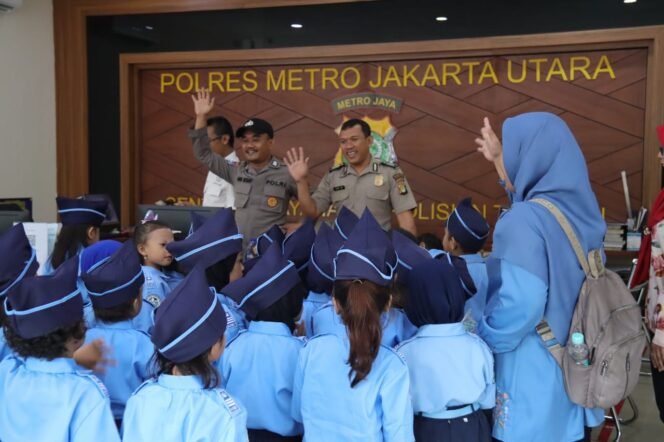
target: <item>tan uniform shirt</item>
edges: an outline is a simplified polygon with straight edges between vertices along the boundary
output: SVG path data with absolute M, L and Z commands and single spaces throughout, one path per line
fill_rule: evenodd
M 239 230 L 244 236 L 246 241 L 256 237 L 268 230 L 274 224 L 280 225 L 285 223 L 290 199 L 298 194 L 296 185 L 289 173 L 287 167 L 279 160 L 273 157 L 267 166 L 261 170 L 257 171 L 244 160 L 236 165 L 231 165 L 221 156 L 211 151 L 207 134 L 207 127 L 196 130 L 189 130 L 189 136 L 192 140 L 194 156 L 212 172 L 216 175 L 233 185 L 236 211 L 235 218 Z
M 370 165 L 358 175 L 352 167 L 344 165 L 331 169 L 323 178 L 312 196 L 320 213 L 325 213 L 331 205 L 337 213 L 341 206 L 347 207 L 359 217 L 367 206 L 380 225 L 386 230 L 391 228 L 391 222 L 392 212 L 399 213 L 414 209 L 416 205 L 416 201 L 401 169 L 396 165 L 373 159 Z

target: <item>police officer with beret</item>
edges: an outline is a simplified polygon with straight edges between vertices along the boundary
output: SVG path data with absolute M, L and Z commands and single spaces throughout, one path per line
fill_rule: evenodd
M 416 235 L 416 230 L 413 212 L 416 202 L 402 170 L 395 164 L 381 161 L 372 157 L 369 149 L 373 142 L 370 126 L 364 121 L 359 119 L 351 119 L 342 124 L 339 138 L 342 152 L 347 163 L 333 168 L 324 176 L 313 195 L 310 195 L 307 179 L 309 158 L 305 158 L 303 148 L 289 150 L 284 160 L 291 175 L 297 184 L 300 206 L 307 217 L 317 217 L 333 206 L 337 213 L 343 205 L 352 211 L 359 217 L 367 207 L 381 226 L 386 230 L 391 228 L 392 211 L 396 214 L 398 226 Z
M 196 116 L 195 128 L 189 131 L 195 157 L 212 172 L 234 186 L 236 214 L 236 222 L 246 241 L 258 236 L 275 224 L 281 225 L 285 223 L 290 199 L 297 197 L 297 188 L 285 165 L 271 154 L 271 149 L 273 142 L 273 128 L 267 121 L 256 118 L 247 121 L 236 131 L 236 136 L 240 141 L 245 160 L 236 165 L 229 164 L 224 157 L 211 151 L 207 130 L 207 116 L 213 109 L 215 99 L 210 96 L 209 90 L 201 89 L 192 97 Z

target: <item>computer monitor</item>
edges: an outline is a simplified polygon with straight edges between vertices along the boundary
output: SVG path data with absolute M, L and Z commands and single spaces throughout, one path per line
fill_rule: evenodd
M 0 210 L 0 234 L 4 233 L 12 227 L 14 223 L 23 222 L 32 222 L 32 218 L 29 211 L 25 210 Z
M 151 211 L 158 216 L 157 220 L 168 225 L 174 232 L 176 239 L 182 239 L 188 235 L 191 223 L 191 213 L 195 212 L 203 217 L 208 218 L 215 214 L 219 209 L 218 207 L 186 206 L 162 205 L 152 205 L 142 204 L 138 206 L 138 216 L 137 223 L 140 223 L 144 218 L 147 212 Z

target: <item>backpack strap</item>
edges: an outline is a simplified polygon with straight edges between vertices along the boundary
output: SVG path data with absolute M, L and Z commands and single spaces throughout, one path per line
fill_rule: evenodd
M 554 204 L 547 200 L 539 198 L 529 200 L 536 203 L 546 208 L 554 216 L 566 235 L 573 248 L 579 262 L 586 276 L 597 277 L 601 273 L 598 268 L 595 253 L 599 255 L 599 251 L 591 251 L 588 257 L 592 257 L 592 264 L 589 264 L 589 260 L 586 257 L 582 247 L 571 225 L 565 216 Z M 599 262 L 601 266 L 601 254 L 600 256 Z

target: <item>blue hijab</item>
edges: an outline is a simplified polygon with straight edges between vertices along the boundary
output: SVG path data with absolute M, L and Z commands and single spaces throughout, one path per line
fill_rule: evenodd
M 562 119 L 550 113 L 525 113 L 506 120 L 503 126 L 503 153 L 506 172 L 515 190 L 512 196 L 512 209 L 499 220 L 496 227 L 491 258 L 487 263 L 490 277 L 489 293 L 493 293 L 492 287 L 500 283 L 499 260 L 505 260 L 537 276 L 548 285 L 549 290 L 545 316 L 557 339 L 563 346 L 566 342 L 572 315 L 584 275 L 568 239 L 553 216 L 543 206 L 527 202 L 535 197 L 545 199 L 555 204 L 563 213 L 573 227 L 586 254 L 591 250 L 601 248 L 606 228 L 596 197 L 591 187 L 584 157 L 571 131 Z M 544 240 L 546 251 L 531 246 Z
M 101 261 L 109 257 L 122 246 L 122 243 L 112 240 L 102 240 L 84 249 L 80 255 L 80 274 L 87 273 L 89 269 Z
M 415 326 L 420 327 L 429 324 L 444 324 L 461 322 L 463 318 L 465 302 L 471 294 L 475 292 L 475 288 L 467 269 L 465 262 L 462 258 L 447 256 L 451 259 L 429 260 L 415 265 L 410 272 L 407 285 L 409 295 L 406 301 L 404 310 L 408 318 Z

